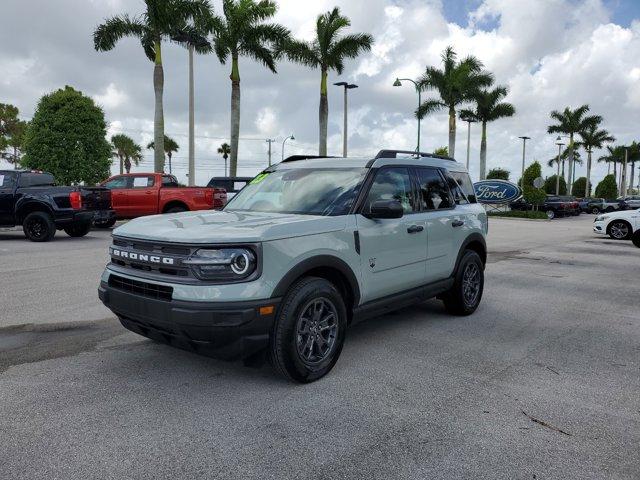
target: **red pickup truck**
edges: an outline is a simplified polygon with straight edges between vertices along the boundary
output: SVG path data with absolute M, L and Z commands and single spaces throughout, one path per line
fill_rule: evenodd
M 224 207 L 227 201 L 226 190 L 219 188 L 197 187 L 181 187 L 173 175 L 154 173 L 137 173 L 112 176 L 100 185 L 111 190 L 112 207 L 115 211 L 117 219 L 129 219 L 137 217 L 162 213 L 174 213 L 186 211 L 218 209 Z M 96 224 L 100 227 L 112 227 L 116 220 L 111 220 L 103 224 Z

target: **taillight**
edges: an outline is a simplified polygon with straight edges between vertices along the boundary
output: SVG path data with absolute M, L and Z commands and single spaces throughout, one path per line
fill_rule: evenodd
M 82 209 L 82 202 L 81 193 L 78 191 L 74 191 L 69 194 L 69 197 L 71 206 L 74 210 L 78 210 Z

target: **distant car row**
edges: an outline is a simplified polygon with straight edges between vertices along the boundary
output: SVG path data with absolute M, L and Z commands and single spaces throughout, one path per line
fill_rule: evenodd
M 611 200 L 600 198 L 591 198 L 579 199 L 569 196 L 562 196 L 548 195 L 544 203 L 537 206 L 537 209 L 547 213 L 548 218 L 552 219 L 558 217 L 573 216 L 577 216 L 583 213 L 591 213 L 597 215 L 601 213 L 608 213 L 616 211 L 622 211 L 640 208 L 640 196 L 633 196 Z M 510 204 L 511 210 L 532 210 L 534 206 L 521 198 Z

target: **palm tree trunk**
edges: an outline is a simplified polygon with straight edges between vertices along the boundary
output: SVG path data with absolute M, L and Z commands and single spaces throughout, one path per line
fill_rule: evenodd
M 456 129 L 456 113 L 454 107 L 451 106 L 449 109 L 449 142 L 448 149 L 449 157 L 455 158 L 455 151 Z M 483 124 L 483 128 L 486 128 L 486 124 Z M 483 175 L 480 179 L 484 179 Z
M 481 138 L 480 159 L 480 180 L 486 180 L 486 159 L 487 147 L 486 126 L 486 122 L 482 121 L 482 134 Z M 455 129 L 455 116 L 454 118 L 454 131 Z M 450 136 L 450 146 L 451 144 L 451 134 Z M 450 118 L 450 126 L 451 124 L 451 116 Z M 455 136 L 455 130 L 454 133 Z
M 124 156 L 122 155 L 118 155 L 120 162 L 119 161 L 120 165 L 119 172 L 121 176 L 124 172 Z
M 327 80 L 327 69 L 322 67 L 321 76 L 321 86 L 319 110 L 319 156 L 327 156 L 327 146 L 328 124 L 328 103 Z
M 155 60 L 153 82 L 154 80 L 155 104 L 154 133 L 154 171 L 157 173 L 163 173 L 164 169 L 164 125 L 163 102 L 164 74 L 163 69 L 161 47 L 161 41 L 156 41 L 154 45 L 155 53 Z
M 125 169 L 127 174 L 129 174 L 131 169 L 131 161 L 127 158 L 124 163 Z
M 591 191 L 590 184 L 591 169 L 592 159 L 592 153 L 590 148 L 587 153 L 588 153 L 587 160 L 586 186 L 585 187 L 585 198 L 589 198 L 591 195 L 590 196 Z
M 569 149 L 569 154 L 568 175 L 567 194 L 570 195 L 572 194 L 572 183 L 574 164 L 574 144 L 573 133 L 570 134 Z
M 635 179 L 634 180 L 635 172 L 635 161 L 634 161 L 632 162 L 631 163 L 631 172 L 629 189 L 633 192 L 634 187 L 634 183 Z
M 232 84 L 231 109 L 231 124 L 230 145 L 231 149 L 230 156 L 230 171 L 229 176 L 233 177 L 237 176 L 238 151 L 239 141 L 240 115 L 240 77 L 239 72 L 238 57 L 232 57 L 232 71 L 230 77 Z
M 565 179 L 565 161 L 567 160 L 563 159 L 562 160 L 562 169 L 561 174 L 563 179 Z

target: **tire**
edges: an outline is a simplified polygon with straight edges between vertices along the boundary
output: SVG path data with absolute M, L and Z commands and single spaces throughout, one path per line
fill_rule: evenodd
M 610 237 L 615 240 L 627 240 L 631 239 L 632 234 L 633 230 L 630 224 L 623 220 L 615 220 L 608 224 L 607 232 Z
M 27 239 L 33 242 L 46 242 L 51 241 L 54 237 L 56 232 L 56 228 L 52 218 L 47 212 L 37 211 L 29 214 L 24 218 L 23 225 L 23 231 Z
M 599 208 L 595 207 L 593 207 L 591 211 L 591 213 L 596 214 L 594 215 L 598 215 L 600 212 Z
M 105 222 L 95 223 L 95 227 L 98 228 L 105 229 L 110 228 L 114 226 L 116 222 L 116 218 Z
M 639 248 L 640 248 L 640 229 L 634 233 L 632 237 L 632 241 L 635 246 Z
M 475 312 L 479 305 L 482 297 L 484 284 L 484 266 L 480 257 L 475 251 L 466 250 L 459 264 L 455 277 L 454 285 L 442 298 L 445 307 L 448 313 L 459 316 L 466 316 Z
M 547 213 L 547 218 L 550 220 L 554 219 L 556 216 L 556 214 L 554 210 L 547 210 L 546 215 Z
M 291 287 L 280 305 L 271 335 L 269 349 L 270 360 L 275 370 L 289 380 L 300 383 L 308 383 L 320 379 L 334 367 L 340 355 L 346 334 L 347 320 L 347 313 L 343 298 L 334 285 L 325 279 L 314 277 L 305 277 L 298 281 Z
M 614 208 L 612 207 L 607 207 L 605 211 L 606 213 L 610 213 L 614 211 Z
M 172 213 L 179 213 L 183 212 L 188 211 L 188 209 L 184 207 L 178 206 L 177 206 L 167 209 L 165 213 L 171 214 Z
M 65 233 L 71 237 L 76 238 L 83 237 L 88 234 L 92 226 L 92 222 L 84 222 L 82 223 L 75 223 L 70 226 L 64 228 Z

